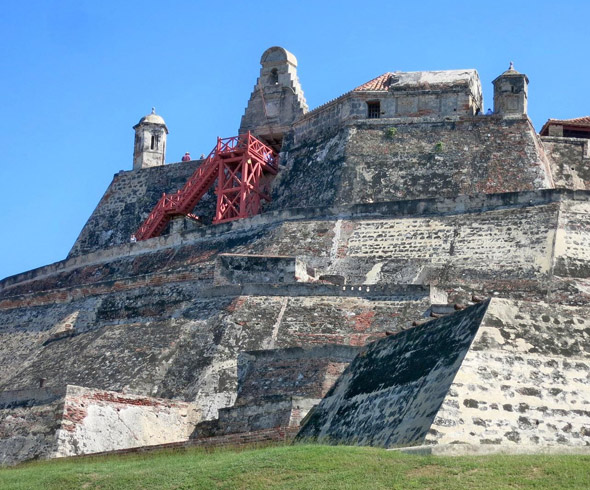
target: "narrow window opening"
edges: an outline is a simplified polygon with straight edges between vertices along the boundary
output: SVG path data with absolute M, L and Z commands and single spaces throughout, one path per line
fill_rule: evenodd
M 158 144 L 158 140 L 157 136 L 153 135 L 151 137 L 151 147 L 150 145 L 151 150 L 157 149 Z
M 275 68 L 274 67 L 271 71 L 269 79 L 270 84 L 275 85 L 277 85 L 279 81 L 278 76 L 278 70 Z
M 367 111 L 368 109 L 367 117 L 370 118 L 380 118 L 381 112 L 380 105 L 380 101 L 370 101 L 372 102 L 367 102 Z

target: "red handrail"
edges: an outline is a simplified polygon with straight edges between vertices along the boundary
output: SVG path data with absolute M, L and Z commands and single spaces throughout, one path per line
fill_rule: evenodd
M 216 145 L 204 161 L 195 171 L 180 190 L 170 196 L 164 193 L 150 214 L 142 224 L 135 234 L 136 240 L 143 240 L 157 236 L 162 232 L 173 216 L 190 214 L 196 205 L 223 172 L 227 171 L 225 156 L 231 159 L 235 165 L 254 164 L 261 164 L 262 170 L 274 175 L 278 170 L 278 157 L 273 150 L 249 133 L 228 138 L 218 138 Z M 270 201 L 270 197 L 265 191 L 265 185 L 258 182 L 253 183 L 249 182 L 238 182 L 248 195 L 256 196 L 249 199 L 244 205 L 244 210 L 236 209 L 234 202 L 230 205 L 222 199 L 218 199 L 216 222 L 226 221 L 258 213 L 260 197 Z M 222 195 L 222 190 L 218 188 L 218 197 Z

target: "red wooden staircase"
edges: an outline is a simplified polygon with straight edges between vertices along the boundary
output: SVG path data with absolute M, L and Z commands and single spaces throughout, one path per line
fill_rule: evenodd
M 173 217 L 182 215 L 195 218 L 191 213 L 197 204 L 216 181 L 217 207 L 213 223 L 219 223 L 252 216 L 260 213 L 261 199 L 270 201 L 269 186 L 272 179 L 278 170 L 278 156 L 273 150 L 249 133 L 225 139 L 218 138 L 216 146 L 188 180 L 184 186 L 174 194 L 168 195 L 164 193 L 148 217 L 134 235 L 137 240 L 143 240 L 160 235 Z

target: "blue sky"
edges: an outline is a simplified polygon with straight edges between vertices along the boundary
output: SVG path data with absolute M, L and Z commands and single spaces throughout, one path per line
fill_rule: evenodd
M 288 1 L 226 2 L 77 0 L 5 2 L 0 19 L 0 42 L 4 50 L 0 66 L 0 145 L 0 216 L 2 223 L 0 246 L 0 278 L 63 259 L 117 171 L 132 169 L 133 125 L 154 106 L 169 126 L 167 162 L 178 161 L 186 150 L 194 156 L 210 151 L 217 136 L 234 136 L 259 71 L 259 57 L 269 46 L 280 45 L 297 55 L 299 77 L 311 109 L 386 71 L 402 71 L 477 68 L 483 85 L 486 108 L 492 106 L 491 81 L 508 67 L 509 60 L 529 77 L 529 115 L 538 131 L 548 118 L 567 118 L 590 115 L 590 65 L 587 58 L 589 2 L 578 1 L 410 2 Z

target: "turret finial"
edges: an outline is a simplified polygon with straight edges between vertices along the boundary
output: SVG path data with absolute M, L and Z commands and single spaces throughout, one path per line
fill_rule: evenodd
M 511 61 L 510 60 L 509 70 L 514 70 L 514 63 Z
M 151 114 L 155 114 L 155 107 L 152 107 L 152 109 Z

